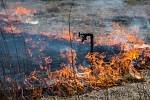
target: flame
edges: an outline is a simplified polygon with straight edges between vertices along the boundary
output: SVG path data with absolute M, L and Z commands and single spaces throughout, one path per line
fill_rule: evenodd
M 74 70 L 67 66 L 62 67 L 64 68 L 62 69 L 52 73 L 49 73 L 48 75 L 50 80 L 54 79 L 57 80 L 52 86 L 56 88 L 57 87 L 61 87 L 57 90 L 53 90 L 58 92 L 56 94 L 59 96 L 65 96 L 60 92 L 63 91 L 62 88 L 65 89 L 66 92 L 65 92 L 67 96 L 71 96 L 75 94 L 72 92 L 76 90 L 75 88 L 77 87 L 81 93 L 83 92 L 85 87 L 83 86 L 89 86 L 94 89 L 102 87 L 108 87 L 112 86 L 117 85 L 120 80 L 126 80 L 130 78 L 135 79 L 143 79 L 143 78 L 140 72 L 137 71 L 137 69 L 135 69 L 133 64 L 131 63 L 135 60 L 138 59 L 141 52 L 137 49 L 133 49 L 133 50 L 119 54 L 115 56 L 111 59 L 109 63 L 104 62 L 104 55 L 97 52 L 92 53 L 88 53 L 86 56 L 86 59 L 90 62 L 91 66 L 91 68 L 88 68 L 81 65 L 79 66 L 79 70 L 82 72 L 76 72 L 76 77 L 74 80 Z M 75 81 L 77 82 L 75 85 Z
M 12 26 L 8 27 L 4 27 L 4 30 L 9 33 L 12 33 L 17 34 L 21 33 L 21 30 L 15 27 L 15 26 Z
M 76 55 L 76 50 L 72 49 L 68 49 L 70 50 L 62 51 L 60 53 L 60 57 L 62 58 L 66 58 L 70 65 L 71 64 L 75 64 L 76 63 L 76 59 L 77 53 Z
M 28 9 L 24 7 L 20 6 L 18 6 L 15 11 L 16 14 L 21 15 L 28 15 L 38 12 L 34 9 Z
M 66 30 L 65 30 L 61 33 L 62 34 L 57 37 L 68 41 L 73 40 L 73 33 L 71 31 L 70 33 Z
M 48 36 L 46 37 L 52 38 L 55 36 L 53 35 L 49 32 L 41 32 L 41 35 Z
M 80 64 L 81 65 L 76 65 L 76 59 L 77 57 L 76 50 L 72 48 L 67 50 L 61 51 L 60 54 L 61 58 L 66 59 L 69 64 L 60 64 L 62 65 L 62 69 L 52 72 L 51 73 L 48 69 L 53 60 L 50 56 L 46 56 L 42 57 L 43 59 L 42 63 L 44 63 L 44 65 L 43 66 L 40 62 L 39 65 L 40 69 L 42 69 L 41 73 L 48 77 L 44 78 L 39 76 L 36 70 L 32 71 L 32 72 L 27 79 L 27 80 L 31 86 L 32 87 L 34 87 L 33 81 L 37 81 L 41 84 L 39 85 L 46 83 L 44 84 L 48 87 L 52 87 L 50 89 L 56 94 L 54 95 L 63 96 L 70 96 L 74 95 L 78 93 L 84 93 L 87 89 L 87 87 L 94 89 L 105 87 L 109 87 L 121 84 L 122 81 L 137 80 L 142 80 L 144 79 L 141 73 L 136 67 L 135 62 L 138 63 L 137 66 L 140 65 L 144 66 L 143 69 L 145 68 L 149 69 L 150 65 L 148 65 L 150 57 L 150 47 L 148 44 L 144 44 L 144 42 L 133 33 L 129 32 L 124 28 L 117 25 L 114 27 L 114 31 L 110 34 L 106 35 L 99 35 L 99 37 L 96 37 L 96 45 L 107 45 L 109 46 L 114 45 L 118 45 L 122 48 L 119 54 L 114 55 L 107 63 L 104 59 L 107 57 L 103 54 L 105 53 L 93 52 L 89 52 L 85 57 L 89 64 L 89 67 L 86 67 Z M 28 48 L 29 55 L 32 57 L 32 49 L 36 48 L 37 46 L 42 45 L 41 49 L 40 47 L 40 52 L 42 52 L 45 47 L 46 43 L 45 42 L 41 40 L 41 41 L 35 43 L 32 39 L 33 38 L 28 38 L 24 41 L 27 43 L 31 43 L 32 44 L 31 48 Z M 69 41 L 73 39 L 73 33 L 71 33 L 71 39 L 67 30 L 60 35 L 56 38 L 63 39 Z M 39 90 L 33 89 L 33 95 L 37 94 L 41 96 L 42 91 L 41 87 Z M 79 69 L 74 69 L 69 66 L 73 64 L 73 67 L 77 67 Z M 43 35 L 47 35 L 50 33 L 44 32 L 46 33 L 42 33 Z M 7 31 L 10 31 L 8 27 Z M 15 28 L 11 28 L 16 31 Z
M 93 89 L 104 87 L 108 87 L 113 86 L 120 84 L 121 84 L 121 81 L 129 81 L 129 79 L 136 80 L 143 80 L 143 77 L 141 73 L 136 67 L 133 63 L 137 62 L 139 66 L 140 65 L 144 66 L 143 69 L 150 69 L 149 60 L 150 62 L 150 45 L 146 44 L 144 44 L 144 41 L 138 37 L 135 33 L 137 33 L 138 29 L 133 30 L 135 31 L 128 31 L 125 27 L 118 25 L 120 24 L 113 23 L 113 30 L 111 33 L 107 34 L 101 34 L 96 37 L 95 38 L 95 42 L 97 46 L 101 45 L 105 45 L 109 46 L 118 45 L 122 48 L 120 54 L 118 54 L 114 56 L 107 62 L 104 61 L 105 56 L 104 54 L 97 52 L 89 52 L 85 57 L 86 59 L 89 63 L 89 67 L 86 67 L 80 64 L 81 65 L 76 65 L 76 59 L 77 57 L 76 50 L 72 48 L 69 50 L 64 51 L 60 52 L 61 59 L 62 58 L 66 58 L 68 62 L 70 65 L 64 64 L 62 66 L 63 68 L 54 72 L 49 72 L 48 68 L 52 62 L 53 61 L 51 57 L 49 56 L 41 57 L 45 60 L 43 61 L 45 65 L 45 66 L 39 64 L 39 67 L 44 70 L 42 70 L 41 73 L 48 76 L 46 78 L 40 77 L 37 70 L 32 71 L 31 73 L 26 79 L 33 88 L 34 86 L 33 81 L 37 81 L 41 84 L 45 82 L 47 87 L 51 87 L 51 89 L 56 95 L 61 96 L 70 96 L 74 95 L 78 93 L 83 93 L 86 91 L 87 87 L 91 87 Z M 28 48 L 28 52 L 31 58 L 32 56 L 33 58 L 32 50 L 40 45 L 42 45 L 42 46 L 39 51 L 42 52 L 45 48 L 45 42 L 41 41 L 36 43 L 31 39 L 33 38 L 29 38 L 25 39 L 26 44 L 27 43 L 31 43 L 32 44 L 31 48 Z M 33 14 L 37 12 L 35 9 L 28 9 L 24 7 L 20 6 L 17 6 L 15 12 L 18 15 L 28 15 Z M 65 29 L 61 34 L 61 35 L 56 36 L 56 38 L 61 39 L 63 39 L 67 41 L 72 41 L 74 36 L 73 32 L 69 32 Z M 10 26 L 8 27 L 4 27 L 4 30 L 9 33 L 14 33 L 18 34 L 21 33 L 21 30 L 14 26 Z M 32 95 L 36 97 L 41 97 L 42 93 L 42 88 L 40 87 L 37 89 L 33 89 Z M 8 18 L 8 22 L 18 20 L 17 17 L 13 16 L 9 16 Z M 50 37 L 53 37 L 50 32 L 41 32 L 42 35 Z M 71 65 L 79 67 L 78 68 L 75 72 L 73 68 L 69 66 Z M 11 78 L 7 77 L 5 81 L 11 81 Z
M 104 55 L 97 52 L 93 53 L 88 53 L 86 56 L 87 59 L 90 63 L 92 68 L 88 68 L 80 65 L 79 68 L 82 72 L 77 72 L 75 73 L 76 77 L 74 77 L 74 70 L 67 66 L 65 66 L 60 70 L 54 72 L 50 72 L 47 74 L 49 79 L 47 79 L 47 85 L 50 85 L 51 87 L 51 91 L 55 93 L 58 96 L 71 96 L 76 94 L 75 91 L 76 91 L 79 93 L 84 93 L 85 89 L 87 86 L 93 88 L 91 89 L 95 89 L 103 87 L 109 87 L 120 84 L 121 80 L 123 81 L 132 78 L 133 81 L 135 79 L 142 80 L 143 78 L 141 74 L 141 73 L 134 68 L 133 61 L 139 58 L 141 56 L 139 56 L 141 52 L 139 50 L 135 49 L 133 49 L 133 50 L 119 54 L 115 56 L 111 59 L 109 63 L 104 62 Z M 32 80 L 34 75 L 35 77 L 35 74 L 32 74 Z M 52 81 L 53 79 L 53 82 L 48 83 L 48 81 Z M 33 78 L 36 79 L 37 79 L 37 77 Z
M 68 67 L 64 67 L 63 69 L 58 72 L 60 77 L 70 78 L 74 76 L 73 73 L 73 71 Z

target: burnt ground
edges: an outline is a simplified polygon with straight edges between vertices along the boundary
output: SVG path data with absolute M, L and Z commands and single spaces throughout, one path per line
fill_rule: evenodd
M 51 32 L 48 34 L 55 34 L 60 35 L 60 32 L 61 34 L 63 30 L 68 30 L 69 25 L 68 27 L 69 20 L 68 22 L 69 13 L 71 17 L 70 19 L 71 27 L 71 31 L 75 33 L 82 32 L 90 32 L 95 34 L 93 35 L 102 34 L 109 34 L 112 30 L 112 22 L 117 22 L 123 25 L 129 30 L 139 29 L 138 34 L 141 38 L 144 38 L 148 40 L 149 40 L 149 34 L 148 34 L 150 27 L 150 16 L 149 12 L 150 8 L 149 3 L 144 3 L 139 4 L 131 5 L 125 2 L 127 0 L 113 0 L 109 1 L 101 0 L 92 0 L 94 1 L 86 0 L 81 0 L 83 1 L 78 0 L 74 0 L 73 2 L 70 0 L 22 0 L 21 5 L 24 7 L 33 8 L 37 9 L 38 11 L 39 12 L 34 15 L 33 14 L 31 21 L 39 21 L 39 24 L 34 25 L 30 24 L 26 25 L 15 24 L 24 32 L 38 34 L 42 32 Z M 16 5 L 16 1 L 20 2 L 21 0 L 8 0 L 6 3 L 9 9 L 10 8 L 14 8 Z M 21 20 L 24 21 L 28 21 L 28 16 L 20 16 Z M 10 14 L 14 14 L 13 9 L 11 12 L 10 10 Z M 70 14 L 70 9 L 72 5 L 72 9 Z

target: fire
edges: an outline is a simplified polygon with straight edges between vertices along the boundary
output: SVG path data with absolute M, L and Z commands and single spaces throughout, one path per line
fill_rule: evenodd
M 9 26 L 11 27 L 4 27 L 4 30 L 9 33 L 12 33 L 17 34 L 21 33 L 21 30 L 14 26 Z
M 84 85 L 85 86 L 89 86 L 94 89 L 104 87 L 108 87 L 120 84 L 121 81 L 123 81 L 127 80 L 131 78 L 133 80 L 135 79 L 142 80 L 143 78 L 140 72 L 135 69 L 133 63 L 133 61 L 139 58 L 139 56 L 141 53 L 139 50 L 135 49 L 134 49 L 129 52 L 125 52 L 117 55 L 113 57 L 110 61 L 106 63 L 104 60 L 104 55 L 97 52 L 93 53 L 89 53 L 86 55 L 86 59 L 90 62 L 91 68 L 87 68 L 81 65 L 80 65 L 78 70 L 74 75 L 74 71 L 70 67 L 66 66 L 62 69 L 52 73 L 50 72 L 48 75 L 51 80 L 55 79 L 56 80 L 52 85 L 51 83 L 53 92 L 56 92 L 56 95 L 61 96 L 66 96 L 64 95 L 71 96 L 75 94 L 74 92 L 77 91 L 80 93 L 84 93 L 85 89 Z M 65 94 L 62 94 L 61 91 L 63 91 L 65 88 Z M 57 91 L 53 89 L 57 87 Z M 80 69 L 80 73 L 79 71 Z M 75 74 L 75 78 L 74 76 Z
M 42 84 L 50 88 L 49 92 L 50 91 L 54 92 L 55 95 L 62 96 L 70 96 L 87 92 L 87 87 L 89 87 L 93 89 L 109 87 L 121 84 L 122 81 L 138 80 L 142 80 L 144 79 L 141 73 L 136 67 L 141 65 L 144 66 L 143 69 L 145 68 L 149 69 L 150 67 L 149 63 L 150 57 L 150 47 L 148 44 L 144 44 L 144 42 L 134 34 L 129 32 L 124 28 L 117 26 L 120 29 L 115 28 L 113 33 L 106 35 L 100 35 L 96 39 L 96 45 L 104 45 L 111 46 L 116 45 L 116 44 L 122 48 L 119 54 L 114 55 L 108 62 L 105 62 L 106 55 L 103 54 L 105 53 L 93 52 L 89 52 L 85 57 L 89 64 L 89 68 L 82 65 L 81 64 L 77 66 L 76 63 L 77 53 L 75 49 L 71 48 L 67 50 L 63 51 L 60 52 L 60 54 L 61 58 L 66 59 L 69 64 L 63 64 L 62 66 L 63 68 L 54 72 L 50 72 L 49 67 L 53 60 L 50 56 L 46 56 L 42 57 L 43 59 L 44 66 L 41 64 L 39 64 L 40 69 L 42 69 L 41 72 L 47 78 L 40 77 L 40 75 L 38 75 L 38 71 L 34 70 L 27 78 L 27 80 L 32 88 L 33 89 L 33 93 L 34 97 L 36 95 L 41 96 L 42 94 Z M 37 46 L 42 45 L 40 49 L 41 53 L 45 48 L 44 46 L 47 44 L 43 41 L 37 42 L 36 43 L 31 39 L 33 38 L 29 38 L 25 39 L 26 44 L 27 43 L 31 43 L 32 44 L 31 48 L 28 48 L 28 52 L 31 57 L 33 56 L 32 53 L 32 49 L 36 48 Z M 69 33 L 70 32 L 66 31 L 56 38 L 67 40 L 68 41 L 73 40 L 73 34 L 71 31 L 71 36 L 70 38 Z M 19 33 L 21 32 L 17 28 L 12 26 L 13 27 L 9 27 L 5 28 L 6 31 L 11 33 L 12 32 Z M 38 89 L 33 88 L 34 86 L 34 81 L 38 81 L 38 83 L 41 87 Z M 50 33 L 44 32 L 43 31 L 42 35 L 48 36 L 49 34 Z M 73 69 L 77 67 L 79 69 Z M 137 63 L 139 64 L 134 64 Z
M 60 53 L 60 57 L 62 58 L 66 58 L 70 65 L 71 64 L 75 64 L 76 63 L 76 59 L 77 53 L 76 55 L 76 50 L 72 49 L 68 49 L 70 50 L 62 51 Z
M 87 88 L 85 87 L 89 87 L 93 89 L 109 87 L 117 85 L 122 84 L 121 82 L 124 81 L 124 82 L 133 80 L 142 80 L 144 79 L 141 73 L 142 72 L 137 69 L 138 66 L 144 66 L 143 69 L 147 68 L 148 70 L 150 67 L 149 63 L 150 57 L 150 49 L 148 44 L 144 44 L 142 40 L 135 35 L 129 32 L 123 28 L 119 26 L 116 26 L 120 28 L 118 30 L 115 26 L 115 31 L 108 35 L 102 35 L 97 38 L 101 38 L 100 40 L 96 41 L 97 45 L 109 45 L 109 46 L 118 44 L 122 49 L 121 49 L 120 53 L 115 55 L 107 62 L 105 62 L 106 55 L 103 54 L 105 53 L 93 52 L 89 52 L 85 57 L 89 64 L 89 68 L 82 65 L 81 64 L 77 66 L 76 63 L 76 57 L 77 55 L 75 50 L 71 49 L 67 51 L 61 51 L 60 54 L 61 58 L 65 59 L 66 58 L 69 63 L 69 64 L 61 64 L 63 68 L 54 72 L 49 72 L 47 69 L 46 74 L 48 78 L 45 79 L 46 82 L 45 82 L 48 87 L 50 86 L 50 90 L 48 91 L 51 91 L 55 93 L 55 95 L 62 96 L 71 96 L 76 94 L 79 93 L 79 94 L 87 92 Z M 45 63 L 49 64 L 53 60 L 49 57 L 45 57 L 47 58 L 44 58 Z M 59 37 L 68 40 L 70 40 L 70 38 L 67 34 L 69 33 L 67 31 L 66 34 Z M 32 78 L 33 79 L 37 80 L 38 78 L 35 74 L 31 74 Z M 79 69 L 74 69 L 68 65 L 73 63 L 73 67 L 77 67 Z M 122 42 L 117 40 L 121 37 Z M 105 41 L 101 41 L 103 39 L 104 40 Z M 104 39 L 104 37 L 107 39 Z
M 133 60 L 137 59 L 139 56 L 140 51 L 135 49 L 132 50 L 125 53 L 123 59 L 127 59 L 132 61 Z
M 69 78 L 73 77 L 73 72 L 70 68 L 66 67 L 63 68 L 63 69 L 58 72 L 61 78 L 62 77 Z
M 38 12 L 34 9 L 28 9 L 24 7 L 20 6 L 19 5 L 16 9 L 15 13 L 19 15 L 27 15 L 32 14 Z
M 61 33 L 62 34 L 57 37 L 68 41 L 73 40 L 73 33 L 71 31 L 70 33 L 66 30 L 65 30 Z
M 54 38 L 56 36 L 51 34 L 53 33 L 47 32 L 42 32 L 39 34 L 46 36 L 50 38 Z
M 34 39 L 30 38 L 26 38 L 25 41 L 27 44 L 31 44 L 31 47 L 27 48 L 28 53 L 31 58 L 35 59 L 33 51 L 38 48 L 41 54 L 40 57 L 43 61 L 37 61 L 40 69 L 40 71 L 36 70 L 32 71 L 30 75 L 26 77 L 25 82 L 26 80 L 32 89 L 33 97 L 42 97 L 42 85 L 48 87 L 48 91 L 52 91 L 54 94 L 52 95 L 65 96 L 70 96 L 87 92 L 87 87 L 92 89 L 103 88 L 109 87 L 121 84 L 122 81 L 140 80 L 144 79 L 141 73 L 141 70 L 146 69 L 150 69 L 150 45 L 144 43 L 144 41 L 138 37 L 135 33 L 139 30 L 130 31 L 123 27 L 118 24 L 114 23 L 112 32 L 108 34 L 101 34 L 95 37 L 95 46 L 112 46 L 117 45 L 121 48 L 120 53 L 113 56 L 109 61 L 105 61 L 106 56 L 104 53 L 96 52 L 88 52 L 85 57 L 88 63 L 88 67 L 81 64 L 77 65 L 76 58 L 77 60 L 77 53 L 75 49 L 71 48 L 60 52 L 60 56 L 62 59 L 66 59 L 68 64 L 62 64 L 62 69 L 53 72 L 52 73 L 50 69 L 53 59 L 48 55 L 45 56 L 43 52 L 47 47 L 48 44 L 43 40 L 39 40 L 37 43 Z M 15 14 L 20 16 L 11 16 L 6 17 L 6 14 L 4 17 L 7 22 L 10 23 L 17 20 L 20 21 L 22 20 L 18 18 L 21 16 L 25 16 L 32 15 L 38 11 L 34 9 L 29 9 L 22 6 L 18 6 L 15 10 Z M 77 41 L 79 42 L 75 37 L 73 33 L 65 30 L 59 35 L 52 35 L 52 33 L 45 31 L 39 34 L 52 38 L 60 39 L 64 40 L 68 42 Z M 16 27 L 12 25 L 8 27 L 4 27 L 4 30 L 9 33 L 14 33 L 18 34 L 22 31 Z M 28 23 L 36 24 L 39 22 L 31 22 L 33 18 L 28 18 Z M 38 83 L 40 85 L 38 89 L 34 88 L 34 83 Z M 11 81 L 11 78 L 7 77 L 5 81 Z M 24 17 L 22 19 L 24 23 Z M 141 65 L 143 67 L 140 69 Z M 41 72 L 43 74 L 40 76 Z

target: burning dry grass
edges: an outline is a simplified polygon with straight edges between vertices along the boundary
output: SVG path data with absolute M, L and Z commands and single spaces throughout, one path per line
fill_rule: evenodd
M 8 26 L 10 27 L 4 27 L 5 32 L 10 33 L 16 34 L 20 34 L 21 32 L 21 30 L 13 26 Z
M 15 11 L 16 14 L 19 15 L 28 15 L 33 14 L 37 12 L 35 9 L 29 9 L 21 6 L 17 6 L 16 10 Z
M 144 80 L 143 76 L 142 76 L 140 71 L 135 68 L 143 67 L 140 69 L 150 68 L 150 63 L 149 65 L 150 57 L 150 46 L 146 44 L 144 44 L 144 41 L 136 36 L 135 34 L 136 30 L 132 32 L 128 32 L 125 28 L 118 25 L 119 24 L 114 24 L 113 27 L 113 32 L 107 35 L 99 35 L 96 39 L 95 43 L 97 46 L 102 45 L 106 45 L 110 46 L 115 45 L 119 45 L 122 49 L 120 53 L 112 57 L 109 62 L 105 62 L 104 58 L 106 58 L 104 54 L 103 53 L 95 52 L 89 52 L 85 57 L 89 63 L 91 68 L 82 66 L 76 66 L 76 51 L 72 49 L 68 52 L 63 52 L 59 55 L 63 58 L 67 58 L 67 59 L 69 63 L 68 65 L 63 65 L 63 69 L 53 72 L 49 72 L 49 69 L 44 66 L 40 66 L 44 75 L 44 77 L 41 76 L 41 72 L 39 75 L 38 71 L 34 70 L 25 80 L 28 86 L 33 89 L 32 94 L 32 98 L 41 97 L 44 92 L 48 93 L 50 95 L 65 96 L 70 96 L 82 94 L 90 91 L 96 89 L 112 87 L 113 86 L 122 84 L 122 82 L 127 82 L 137 80 Z M 15 13 L 22 16 L 36 13 L 36 10 L 28 9 L 20 6 L 16 8 Z M 59 39 L 63 39 L 67 41 L 73 40 L 74 34 L 67 31 L 63 31 L 61 35 L 56 36 L 55 38 Z M 9 26 L 11 27 L 5 27 L 4 30 L 9 33 L 16 33 L 18 34 L 22 32 L 14 26 Z M 44 60 L 46 65 L 49 65 L 52 61 L 53 60 L 49 57 L 45 57 Z M 54 37 L 49 35 L 52 33 L 46 32 L 42 32 L 41 34 L 45 36 L 51 37 L 53 38 Z M 33 49 L 34 48 L 39 45 L 38 42 L 34 44 L 33 45 Z M 26 39 L 26 42 L 32 42 L 32 39 Z M 30 54 L 32 58 L 32 50 L 29 49 Z M 12 17 L 7 20 L 13 20 L 16 19 Z M 37 83 L 39 88 L 35 88 Z M 45 88 L 43 90 L 43 87 L 47 87 Z M 44 42 L 43 45 L 45 45 Z
M 45 73 L 44 71 L 44 76 L 48 76 L 45 78 L 41 77 L 38 73 L 38 71 L 34 71 L 27 79 L 31 87 L 33 88 L 35 83 L 34 81 L 37 81 L 39 85 L 40 89 L 43 87 L 43 83 L 47 87 L 46 90 L 39 90 L 43 93 L 47 93 L 50 95 L 65 96 L 70 96 L 82 94 L 90 91 L 96 89 L 106 88 L 122 84 L 122 82 L 144 81 L 144 79 L 141 73 L 143 69 L 149 69 L 150 67 L 149 60 L 150 62 L 150 49 L 148 44 L 144 44 L 144 42 L 132 33 L 130 33 L 123 28 L 119 26 L 119 30 L 118 28 L 113 32 L 109 35 L 107 35 L 106 38 L 110 39 L 106 44 L 101 41 L 96 41 L 96 44 L 104 45 L 109 44 L 107 43 L 111 41 L 115 41 L 110 43 L 110 45 L 118 45 L 123 48 L 122 49 L 119 54 L 114 55 L 109 61 L 110 62 L 105 62 L 106 55 L 103 54 L 105 53 L 93 52 L 89 52 L 85 57 L 89 63 L 91 67 L 87 67 L 80 65 L 81 66 L 76 66 L 76 51 L 72 49 L 68 52 L 63 52 L 59 55 L 63 58 L 67 58 L 69 63 L 68 65 L 62 64 L 63 69 L 53 72 L 48 71 L 47 69 Z M 71 37 L 66 37 L 66 35 L 62 35 L 62 37 L 59 37 L 67 40 Z M 119 41 L 118 38 L 122 38 Z M 117 39 L 115 38 L 118 37 Z M 105 39 L 100 39 L 103 40 Z M 129 47 L 127 48 L 124 47 Z
M 66 59 L 70 63 L 66 65 L 62 64 L 63 69 L 53 72 L 52 72 L 45 66 L 41 66 L 40 64 L 41 71 L 34 70 L 26 79 L 26 86 L 32 88 L 32 97 L 34 98 L 43 96 L 41 95 L 45 93 L 49 95 L 66 96 L 64 97 L 82 94 L 93 90 L 96 89 L 106 88 L 122 84 L 122 82 L 139 81 L 143 81 L 144 79 L 142 75 L 141 74 L 141 70 L 144 69 L 149 69 L 150 67 L 149 60 L 150 62 L 150 49 L 148 44 L 144 44 L 144 42 L 132 33 L 130 33 L 123 28 L 119 26 L 116 26 L 120 28 L 117 28 L 113 30 L 115 31 L 108 35 L 103 35 L 100 40 L 96 41 L 95 40 L 96 45 L 107 45 L 109 46 L 114 45 L 118 45 L 122 48 L 119 54 L 114 55 L 109 61 L 110 62 L 105 62 L 106 55 L 103 54 L 105 53 L 93 52 L 89 52 L 85 57 L 89 63 L 91 67 L 87 67 L 80 65 L 81 66 L 76 66 L 76 52 L 73 48 L 69 51 L 60 53 L 60 57 L 64 58 L 68 58 Z M 68 41 L 70 40 L 69 32 L 65 32 L 60 36 L 56 38 L 60 39 L 64 39 Z M 46 57 L 42 57 L 44 58 L 45 65 L 49 65 L 53 62 L 50 56 Z M 19 34 L 18 30 L 14 27 L 6 28 L 6 29 L 10 34 L 12 31 Z M 32 44 L 32 38 L 29 38 L 25 40 L 28 44 L 28 42 Z M 37 43 L 33 43 L 32 47 L 35 48 L 33 47 L 39 46 L 40 43 L 36 42 Z M 31 49 L 29 54 L 30 54 L 32 58 L 32 49 Z M 73 38 L 73 34 L 71 32 L 71 39 Z M 43 46 L 44 44 L 45 46 L 45 42 L 41 42 Z M 108 41 L 99 41 L 101 40 L 105 40 L 108 39 Z M 42 87 L 47 87 L 45 88 Z
M 97 46 L 102 45 L 106 45 L 110 46 L 115 45 L 119 45 L 122 49 L 119 54 L 116 55 L 111 58 L 109 62 L 105 62 L 104 58 L 106 58 L 104 54 L 103 53 L 95 52 L 89 52 L 85 57 L 89 63 L 90 68 L 80 65 L 82 66 L 76 66 L 76 51 L 72 49 L 68 52 L 63 52 L 59 55 L 63 58 L 67 58 L 67 59 L 69 63 L 68 65 L 63 65 L 62 69 L 54 72 L 50 72 L 50 70 L 44 66 L 40 66 L 42 70 L 43 71 L 38 71 L 34 70 L 25 80 L 26 81 L 26 85 L 32 88 L 32 98 L 36 98 L 41 97 L 43 93 L 50 94 L 48 95 L 66 96 L 70 96 L 82 94 L 90 91 L 96 89 L 106 88 L 122 84 L 122 82 L 128 82 L 137 80 L 139 81 L 143 81 L 144 79 L 142 75 L 141 74 L 141 69 L 150 69 L 150 46 L 146 44 L 144 44 L 144 41 L 136 36 L 134 32 L 128 32 L 125 28 L 118 25 L 119 24 L 114 24 L 113 31 L 113 32 L 107 35 L 99 35 L 96 39 L 95 43 Z M 18 15 L 29 15 L 37 12 L 35 11 L 37 10 L 33 10 L 22 7 L 17 7 L 15 13 Z M 73 40 L 73 33 L 71 32 L 69 37 L 69 33 L 68 31 L 64 31 L 61 35 L 56 36 L 55 38 L 59 39 L 63 39 L 68 41 Z M 9 33 L 21 33 L 21 31 L 14 26 L 10 26 L 12 27 L 5 27 L 4 30 Z M 51 64 L 52 60 L 50 57 L 46 57 L 45 59 L 44 57 L 45 64 L 47 65 Z M 49 35 L 52 33 L 46 32 L 42 32 L 41 34 L 45 36 L 47 36 L 52 38 L 54 37 Z M 37 42 L 32 45 L 33 48 L 38 47 L 36 46 L 42 45 L 41 44 Z M 30 38 L 25 40 L 28 42 L 32 43 L 32 38 Z M 32 49 L 29 49 L 29 54 L 32 58 Z M 15 20 L 16 18 L 11 17 L 7 20 Z M 39 88 L 35 88 L 37 83 Z M 41 51 L 45 48 L 41 48 L 41 50 L 39 51 Z M 41 73 L 44 74 L 42 78 Z M 43 46 L 46 43 L 42 43 Z M 47 87 L 45 88 L 42 87 Z
M 137 80 L 139 81 L 143 81 L 144 79 L 139 70 L 136 69 L 134 64 L 133 63 L 139 59 L 142 52 L 138 49 L 133 49 L 133 50 L 119 54 L 114 57 L 109 61 L 111 62 L 104 62 L 104 57 L 102 54 L 98 53 L 88 53 L 86 57 L 89 62 L 90 62 L 91 68 L 87 68 L 82 66 L 79 67 L 78 71 L 74 71 L 72 68 L 65 66 L 64 67 L 64 68 L 55 72 L 51 72 L 47 73 L 48 77 L 47 81 L 50 81 L 45 83 L 47 83 L 47 87 L 49 87 L 47 91 L 49 91 L 50 95 L 65 96 L 72 96 L 72 95 L 85 93 L 90 91 L 96 89 L 111 87 L 113 86 L 122 84 L 122 82 L 128 82 Z M 146 62 L 142 64 L 146 66 L 142 68 L 150 68 L 145 64 L 148 62 Z M 149 57 L 145 57 L 144 60 L 145 61 L 147 60 L 145 59 L 150 59 Z M 148 52 L 147 50 L 144 52 Z

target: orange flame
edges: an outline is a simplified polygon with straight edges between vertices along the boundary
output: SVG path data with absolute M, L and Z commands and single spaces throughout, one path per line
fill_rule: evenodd
M 68 41 L 73 40 L 73 33 L 71 31 L 69 34 L 69 32 L 65 30 L 61 33 L 62 34 L 57 37 Z
M 19 6 L 17 7 L 15 12 L 17 13 L 15 14 L 22 15 L 27 15 L 32 14 L 38 12 L 34 9 L 31 9 L 31 10 L 21 6 Z
M 4 27 L 4 30 L 9 33 L 12 33 L 17 34 L 21 33 L 21 30 L 20 30 L 14 26 L 9 26 L 11 27 Z
M 98 39 L 96 42 L 99 45 L 112 45 L 117 44 L 124 49 L 118 54 L 114 56 L 107 62 L 104 61 L 105 56 L 104 54 L 97 52 L 89 52 L 85 57 L 89 63 L 90 64 L 89 66 L 91 67 L 85 67 L 81 65 L 79 65 L 77 70 L 75 73 L 74 71 L 71 67 L 64 64 L 62 69 L 54 72 L 45 73 L 49 76 L 48 77 L 47 81 L 53 81 L 50 85 L 52 86 L 52 90 L 59 96 L 70 96 L 75 95 L 75 91 L 79 93 L 84 93 L 84 89 L 88 86 L 93 89 L 95 89 L 103 87 L 109 87 L 121 84 L 122 81 L 137 80 L 143 80 L 143 76 L 141 74 L 135 67 L 134 62 L 139 60 L 142 54 L 144 56 L 144 60 L 143 58 L 140 63 L 139 61 L 138 63 L 145 66 L 144 68 L 150 68 L 149 65 L 145 65 L 149 62 L 150 56 L 150 50 L 149 45 L 144 45 L 144 44 L 143 40 L 142 40 L 133 34 L 129 32 L 124 28 L 116 25 L 116 27 L 114 27 L 114 32 L 108 35 L 102 35 L 96 39 Z M 74 61 L 74 67 L 76 63 L 76 52 L 73 48 L 69 51 L 65 51 L 60 53 L 61 58 L 67 58 L 68 61 L 71 65 Z M 62 38 L 66 40 L 70 40 L 70 36 L 67 36 L 68 32 L 66 32 L 66 34 L 59 37 L 60 38 Z M 44 60 L 49 63 L 49 57 Z M 142 45 L 142 48 L 137 48 L 136 46 Z M 119 37 L 120 38 L 122 39 L 118 41 Z M 37 79 L 33 77 L 35 75 L 31 76 L 35 79 Z M 74 36 L 72 35 L 71 39 Z M 100 37 L 102 39 L 100 40 L 99 40 Z

